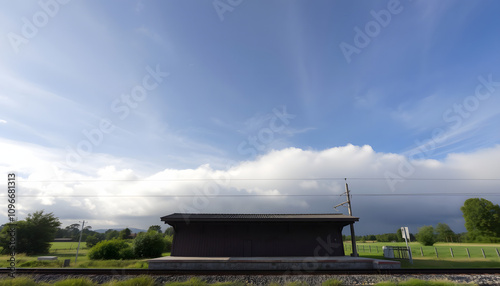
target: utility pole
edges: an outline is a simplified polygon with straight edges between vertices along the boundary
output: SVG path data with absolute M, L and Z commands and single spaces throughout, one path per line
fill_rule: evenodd
M 357 257 L 359 256 L 357 252 L 356 241 L 355 233 L 354 228 L 354 223 L 351 223 L 350 226 L 351 235 L 352 249 L 352 255 L 353 257 Z M 345 186 L 346 191 L 345 193 L 347 197 L 347 201 L 337 205 L 337 206 L 333 207 L 336 208 L 342 205 L 347 204 L 348 212 L 349 216 L 352 216 L 352 212 L 350 196 L 349 190 L 347 182 L 346 181 Z
M 85 221 L 82 222 L 82 227 L 79 239 L 77 250 L 75 260 L 75 264 L 76 264 L 78 256 L 78 254 L 80 246 L 82 236 L 84 227 Z

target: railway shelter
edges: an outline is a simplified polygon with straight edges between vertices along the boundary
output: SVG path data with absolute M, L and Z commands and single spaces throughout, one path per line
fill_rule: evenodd
M 149 269 L 190 270 L 288 270 L 311 269 L 316 270 L 339 269 L 350 269 L 399 268 L 399 262 L 345 256 L 342 238 L 342 228 L 359 220 L 359 218 L 340 214 L 201 214 L 175 213 L 161 217 L 162 221 L 172 226 L 175 232 L 172 248 L 171 256 L 149 260 Z

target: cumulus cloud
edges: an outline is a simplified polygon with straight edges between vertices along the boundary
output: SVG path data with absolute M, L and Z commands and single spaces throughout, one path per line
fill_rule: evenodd
M 485 194 L 490 193 L 499 194 L 500 145 L 468 154 L 451 154 L 443 160 L 409 160 L 402 155 L 377 152 L 367 145 L 359 146 L 350 145 L 322 150 L 307 150 L 292 148 L 271 151 L 250 161 L 237 162 L 225 169 L 215 169 L 206 164 L 193 169 L 165 169 L 158 172 L 143 171 L 140 164 L 127 163 L 125 159 L 111 158 L 106 164 L 104 160 L 94 160 L 94 166 L 85 166 L 84 171 L 61 168 L 53 151 L 32 145 L 18 145 L 4 140 L 0 144 L 0 169 L 6 173 L 14 171 L 18 172 L 20 218 L 31 212 L 41 209 L 52 212 L 62 220 L 64 225 L 83 220 L 89 221 L 92 228 L 129 227 L 146 228 L 151 225 L 160 223 L 161 216 L 176 212 L 243 213 L 327 213 L 336 212 L 332 207 L 346 200 L 343 194 L 346 177 L 352 192 L 353 214 L 361 218 L 356 228 L 358 234 L 393 232 L 400 226 L 407 225 L 416 233 L 417 227 L 442 222 L 447 223 L 457 232 L 465 231 L 459 208 L 468 197 L 480 196 L 499 203 L 499 197 Z M 337 210 L 346 213 L 345 207 Z

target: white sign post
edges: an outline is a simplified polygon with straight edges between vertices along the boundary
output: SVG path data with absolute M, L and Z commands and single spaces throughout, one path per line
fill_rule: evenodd
M 408 242 L 410 239 L 409 228 L 407 227 L 401 227 L 401 230 L 402 236 L 405 240 L 408 251 L 408 255 L 410 263 L 413 264 L 413 262 L 411 250 L 410 245 L 409 247 Z

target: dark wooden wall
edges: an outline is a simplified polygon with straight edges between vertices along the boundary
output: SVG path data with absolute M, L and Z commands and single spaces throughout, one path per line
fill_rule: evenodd
M 323 222 L 207 222 L 203 223 L 193 222 L 187 224 L 181 223 L 175 225 L 175 234 L 171 256 L 204 257 L 262 257 L 285 256 L 344 256 L 341 231 L 343 226 L 337 223 Z

